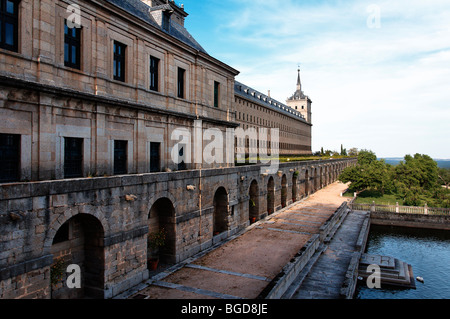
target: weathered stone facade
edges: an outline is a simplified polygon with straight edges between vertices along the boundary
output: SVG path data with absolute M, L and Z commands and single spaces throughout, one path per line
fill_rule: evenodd
M 158 25 L 127 16 L 111 1 L 84 1 L 80 3 L 81 11 L 82 39 L 80 68 L 67 67 L 64 63 L 64 20 L 68 15 L 66 9 L 69 3 L 62 1 L 43 0 L 38 6 L 33 1 L 23 0 L 19 5 L 21 22 L 34 21 L 33 25 L 20 23 L 19 52 L 1 51 L 0 78 L 0 114 L 2 119 L 7 119 L 0 133 L 21 135 L 21 146 L 22 152 L 20 180 L 43 180 L 63 178 L 64 155 L 64 137 L 83 138 L 83 176 L 112 175 L 113 140 L 127 141 L 127 173 L 149 173 L 149 146 L 151 142 L 160 143 L 160 170 L 177 169 L 169 159 L 171 147 L 176 143 L 171 138 L 172 131 L 177 127 L 191 131 L 194 119 L 202 120 L 205 126 L 210 125 L 225 131 L 226 127 L 236 127 L 232 110 L 234 95 L 234 77 L 239 72 L 206 54 L 193 40 L 187 44 L 159 29 Z M 113 76 L 113 41 L 120 41 L 126 45 L 125 68 L 125 81 L 116 81 Z M 149 89 L 149 57 L 159 58 L 158 87 L 157 91 Z M 177 68 L 185 69 L 183 98 L 177 97 Z M 213 107 L 213 81 L 220 83 L 220 107 Z M 186 31 L 186 35 L 176 33 L 182 40 L 189 39 Z M 186 168 L 196 168 L 193 163 Z M 178 33 L 180 27 L 173 27 Z M 138 5 L 136 14 L 140 13 Z
M 172 1 L 108 0 L 78 1 L 81 21 L 80 38 L 70 40 L 65 24 L 71 13 L 66 10 L 71 2 L 50 0 L 17 2 L 17 50 L 0 48 L 0 105 L 2 166 L 8 166 L 9 171 L 0 175 L 0 298 L 110 298 L 148 278 L 148 261 L 154 253 L 167 262 L 178 262 L 245 228 L 249 223 L 275 211 L 335 180 L 339 172 L 354 160 L 335 160 L 280 164 L 278 173 L 265 173 L 261 165 L 234 167 L 234 162 L 187 161 L 188 155 L 194 158 L 194 149 L 188 147 L 189 142 L 202 148 L 207 141 L 194 139 L 198 128 L 201 134 L 211 127 L 223 133 L 240 125 L 236 120 L 234 79 L 238 71 L 208 55 L 184 28 L 185 11 Z M 77 264 L 81 270 L 82 288 L 66 288 L 55 275 L 61 273 L 64 278 L 66 264 Z M 149 246 L 150 235 L 162 230 L 166 233 L 165 245 L 155 253 Z M 78 43 L 79 60 L 67 66 L 65 45 Z M 171 135 L 180 128 L 193 137 L 180 150 L 180 137 Z M 186 159 L 183 166 L 173 161 L 173 152 Z
M 235 99 L 234 101 L 236 113 L 236 120 L 246 132 L 250 132 L 252 128 L 258 131 L 261 128 L 277 128 L 279 131 L 279 137 L 278 148 L 280 156 L 288 156 L 309 155 L 313 152 L 311 151 L 312 131 L 312 123 L 308 121 L 303 112 L 295 107 L 284 104 L 241 83 L 236 81 L 235 84 Z M 251 136 L 248 136 L 246 143 L 246 153 L 250 153 L 249 146 L 251 143 Z M 271 145 L 267 145 L 267 149 L 262 149 L 266 154 L 270 153 Z M 261 148 L 260 143 L 257 147 Z M 268 138 L 269 142 L 272 139 Z
M 88 296 L 110 298 L 148 278 L 147 261 L 149 257 L 147 244 L 148 234 L 157 230 L 149 227 L 151 211 L 165 200 L 174 208 L 168 213 L 160 212 L 158 225 L 167 230 L 168 247 L 161 252 L 161 257 L 170 262 L 181 261 L 248 226 L 250 222 L 250 198 L 257 206 L 256 220 L 310 194 L 333 181 L 344 167 L 352 164 L 354 160 L 327 160 L 281 164 L 277 174 L 269 175 L 262 173 L 260 165 L 218 169 L 195 170 L 169 173 L 161 173 L 10 184 L 0 185 L 0 205 L 1 209 L 0 298 L 45 298 L 64 296 L 58 288 L 50 284 L 50 268 L 62 254 L 67 254 L 66 263 L 74 262 L 82 265 L 83 290 L 75 297 Z M 55 243 L 56 234 L 66 227 L 69 223 L 68 237 L 60 242 Z M 216 221 L 225 220 L 225 229 L 217 230 Z M 221 212 L 216 201 L 222 201 L 226 209 Z M 252 194 L 250 188 L 255 182 L 259 191 Z M 223 188 L 226 196 L 221 199 L 217 196 Z M 273 180 L 273 191 L 269 186 Z M 285 187 L 287 196 L 282 195 Z M 65 292 L 74 293 L 73 289 Z

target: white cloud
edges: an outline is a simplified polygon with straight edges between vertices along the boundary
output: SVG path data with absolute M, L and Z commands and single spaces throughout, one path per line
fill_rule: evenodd
M 313 101 L 313 148 L 318 151 L 321 147 L 339 150 L 341 142 L 346 148 L 355 147 L 372 149 L 380 156 L 401 156 L 423 150 L 433 157 L 450 158 L 448 138 L 450 134 L 450 92 L 448 88 L 450 75 L 450 2 L 446 0 L 358 1 L 341 1 L 319 2 L 291 1 L 232 0 L 215 15 L 216 34 L 221 36 L 215 50 L 208 53 L 220 59 L 225 56 L 227 63 L 242 72 L 236 79 L 265 93 L 270 89 L 273 97 L 283 102 L 295 89 L 297 63 L 301 63 L 303 90 Z M 381 28 L 367 28 L 368 8 L 372 3 L 380 7 Z

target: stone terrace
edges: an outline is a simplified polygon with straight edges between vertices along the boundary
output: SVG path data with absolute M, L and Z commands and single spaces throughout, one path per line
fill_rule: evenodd
M 336 182 L 306 198 L 248 227 L 245 232 L 211 248 L 207 251 L 197 255 L 159 273 L 133 290 L 127 291 L 117 298 L 155 299 L 191 299 L 222 298 L 231 299 L 235 298 L 256 299 L 269 284 L 313 236 L 319 234 L 320 228 L 339 207 L 347 199 L 339 195 L 348 187 L 340 182 Z

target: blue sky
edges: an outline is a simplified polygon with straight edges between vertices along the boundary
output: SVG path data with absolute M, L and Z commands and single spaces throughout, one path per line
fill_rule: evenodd
M 272 97 L 282 102 L 295 91 L 298 66 L 300 62 L 303 90 L 313 101 L 313 151 L 323 149 L 340 150 L 341 143 L 348 149 L 352 147 L 372 150 L 380 157 L 402 157 L 407 154 L 422 153 L 437 158 L 450 158 L 450 0 L 345 1 L 253 0 L 177 0 L 177 4 L 183 4 L 189 15 L 186 20 L 186 27 L 210 55 L 242 72 L 236 79 L 264 93 L 270 90 Z

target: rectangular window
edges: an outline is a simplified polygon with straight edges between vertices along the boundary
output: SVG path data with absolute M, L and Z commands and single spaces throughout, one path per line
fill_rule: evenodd
M 158 58 L 151 56 L 150 59 L 150 90 L 157 91 L 159 91 L 159 64 L 160 60 Z
M 64 178 L 71 178 L 82 177 L 83 175 L 82 165 L 83 165 L 83 138 L 75 138 L 65 137 L 64 140 Z
M 220 83 L 215 81 L 214 82 L 214 107 L 219 107 L 219 101 L 220 87 Z
M 185 76 L 185 70 L 181 68 L 178 68 L 177 85 L 177 96 L 180 98 L 185 98 Z
M 178 170 L 186 170 L 186 163 L 184 162 L 185 154 L 184 156 L 185 150 L 184 152 L 185 146 L 186 145 L 179 144 L 179 151 L 178 155 L 179 155 L 178 161 L 181 161 L 178 164 Z
M 125 59 L 126 45 L 116 41 L 114 41 L 114 46 L 113 50 L 114 52 L 113 69 L 113 73 L 114 79 L 120 81 L 125 82 Z
M 170 29 L 170 13 L 166 11 L 163 11 L 162 22 L 162 26 L 163 30 L 168 32 Z
M 80 58 L 81 46 L 81 28 L 72 27 L 74 28 L 69 28 L 67 24 L 67 20 L 65 20 L 64 25 L 64 62 L 65 66 L 77 69 L 81 68 Z
M 150 172 L 159 172 L 160 170 L 160 143 L 152 142 L 150 144 Z
M 19 0 L 0 0 L 0 48 L 1 48 L 16 52 L 18 51 L 18 6 Z
M 114 143 L 114 174 L 117 175 L 122 174 L 126 174 L 127 172 L 127 147 L 128 143 L 127 141 L 115 140 Z
M 0 134 L 0 181 L 1 183 L 18 181 L 20 178 L 20 143 L 21 139 L 20 135 L 10 134 Z

